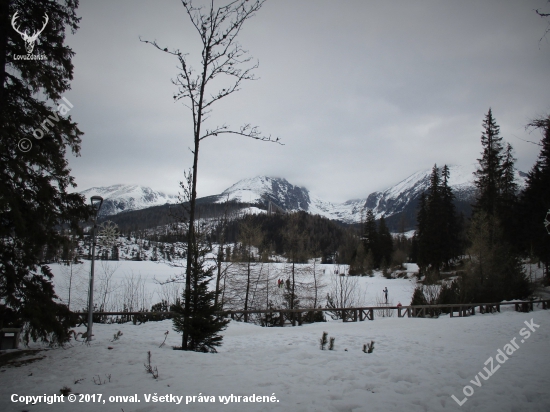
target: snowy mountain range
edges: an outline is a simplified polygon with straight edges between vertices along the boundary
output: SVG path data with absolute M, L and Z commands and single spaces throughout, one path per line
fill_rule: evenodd
M 288 211 L 302 210 L 346 223 L 358 223 L 361 219 L 361 212 L 365 207 L 373 210 L 377 218 L 384 216 L 388 218 L 405 215 L 412 221 L 416 213 L 416 205 L 420 196 L 429 187 L 431 168 L 415 173 L 388 189 L 371 193 L 365 198 L 355 199 L 340 203 L 334 203 L 323 200 L 313 194 L 306 188 L 293 185 L 283 178 L 260 176 L 241 180 L 225 190 L 221 194 L 202 199 L 210 203 L 221 203 L 227 200 L 245 204 L 266 206 L 270 202 Z M 177 202 L 177 196 L 156 192 L 149 188 L 133 185 L 115 185 L 109 187 L 92 188 L 80 193 L 88 197 L 94 195 L 101 195 L 105 200 L 100 214 L 104 216 L 130 210 L 136 210 L 154 206 Z M 453 190 L 458 204 L 469 205 L 473 200 L 475 192 L 473 168 L 461 166 L 450 166 L 450 176 L 449 183 Z M 517 171 L 517 182 L 522 188 L 525 182 L 525 174 Z
M 154 206 L 163 205 L 167 203 L 177 203 L 178 199 L 177 195 L 168 195 L 164 193 L 152 190 L 152 188 L 135 185 L 116 184 L 108 187 L 94 187 L 81 192 L 87 200 L 92 196 L 100 196 L 104 199 L 103 204 L 100 210 L 100 216 L 114 215 L 124 211 L 139 210 Z

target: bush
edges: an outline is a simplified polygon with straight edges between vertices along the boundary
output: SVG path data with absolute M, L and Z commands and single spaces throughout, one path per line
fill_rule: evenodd
M 371 342 L 363 345 L 363 352 L 366 353 L 372 353 L 374 349 L 374 344 L 375 342 L 371 340 Z
M 410 305 L 412 306 L 415 305 L 425 305 L 427 304 L 426 299 L 424 295 L 423 288 L 422 286 L 417 286 L 414 291 Z
M 325 347 L 328 341 L 328 334 L 327 332 L 323 332 L 322 337 L 319 341 L 320 343 L 320 348 L 321 350 L 325 350 Z
M 450 284 L 444 282 L 440 290 L 437 301 L 438 304 L 451 304 L 460 303 L 460 288 L 459 284 L 457 280 L 453 280 Z M 451 309 L 445 308 L 441 309 L 445 313 L 449 313 Z

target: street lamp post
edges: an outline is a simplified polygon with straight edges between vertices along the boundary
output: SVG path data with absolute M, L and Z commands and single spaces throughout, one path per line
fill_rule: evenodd
M 94 276 L 95 247 L 96 245 L 96 226 L 97 218 L 98 214 L 103 202 L 103 198 L 99 196 L 91 196 L 91 203 L 94 214 L 93 218 L 94 218 L 92 230 L 92 246 L 91 267 L 90 280 L 89 291 L 88 314 L 87 337 L 87 342 L 91 341 L 92 334 L 93 314 L 93 298 Z

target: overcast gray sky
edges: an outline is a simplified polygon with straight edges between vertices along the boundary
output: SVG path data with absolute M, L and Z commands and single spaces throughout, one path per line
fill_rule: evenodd
M 199 166 L 199 197 L 219 193 L 240 179 L 263 175 L 283 177 L 293 184 L 304 186 L 325 200 L 337 202 L 366 196 L 373 191 L 384 189 L 419 170 L 442 164 L 473 165 L 480 154 L 481 123 L 490 106 L 505 138 L 515 149 L 518 170 L 529 171 L 540 149 L 519 139 L 540 140 L 539 133 L 530 134 L 523 129 L 530 119 L 550 112 L 550 38 L 541 40 L 548 23 L 535 14 L 535 8 L 550 13 L 550 4 L 545 0 L 377 1 L 361 0 L 270 0 L 245 26 L 238 40 L 259 63 L 256 81 L 244 83 L 241 91 L 222 100 L 215 108 L 208 125 L 252 123 L 286 143 L 282 146 L 229 135 L 205 139 L 201 147 Z M 170 81 L 178 74 L 176 59 L 139 41 L 139 35 L 167 47 L 189 52 L 191 58 L 199 58 L 200 42 L 179 0 L 131 0 L 101 1 L 81 0 L 78 13 L 82 18 L 79 31 L 67 41 L 76 53 L 73 89 L 66 95 L 74 106 L 70 113 L 84 132 L 81 158 L 68 158 L 79 189 L 123 183 L 138 184 L 175 194 L 184 171 L 191 166 L 192 124 L 190 113 L 181 103 L 173 103 L 174 87 Z

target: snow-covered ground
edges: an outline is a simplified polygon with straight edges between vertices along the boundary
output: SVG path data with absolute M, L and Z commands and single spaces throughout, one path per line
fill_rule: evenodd
M 105 310 L 110 311 L 122 310 L 120 302 L 133 300 L 133 310 L 150 309 L 152 305 L 164 299 L 172 303 L 183 290 L 182 284 L 161 285 L 162 282 L 174 277 L 182 277 L 185 270 L 185 260 L 169 263 L 146 261 L 100 261 L 95 262 L 94 301 L 99 306 L 105 301 Z M 362 306 L 376 306 L 382 297 L 384 287 L 388 288 L 388 303 L 395 305 L 399 302 L 406 306 L 410 303 L 415 284 L 414 278 L 386 279 L 378 271 L 374 277 L 355 277 L 360 290 L 358 304 Z M 73 272 L 71 284 L 71 266 L 56 264 L 50 265 L 54 276 L 55 291 L 63 303 L 69 303 L 69 289 L 71 293 L 70 309 L 77 311 L 87 307 L 87 296 L 89 283 L 90 261 L 84 261 L 84 263 L 72 266 Z M 316 264 L 316 271 L 321 278 L 321 282 L 324 286 L 319 290 L 319 296 L 323 296 L 322 307 L 326 303 L 324 298 L 331 289 L 331 281 L 337 268 L 340 273 L 349 271 L 347 266 L 326 265 Z M 284 263 L 269 263 L 271 274 L 271 293 L 277 292 L 277 278 L 288 279 L 290 267 Z M 306 268 L 312 269 L 312 265 L 296 265 L 298 272 L 306 272 Z M 419 269 L 413 264 L 408 264 L 408 276 Z M 312 277 L 310 271 L 300 275 L 303 280 L 306 275 Z M 264 267 L 263 277 L 269 270 Z M 261 269 L 255 267 L 256 273 Z M 239 268 L 233 268 L 235 272 Z
M 463 318 L 443 316 L 437 319 L 384 318 L 354 323 L 335 321 L 293 327 L 267 328 L 232 321 L 223 333 L 224 339 L 217 355 L 174 351 L 170 346 L 180 344 L 180 336 L 172 331 L 172 321 L 152 322 L 140 325 L 94 325 L 94 339 L 90 346 L 76 342 L 64 349 L 46 350 L 39 353 L 44 359 L 19 367 L 0 367 L 0 411 L 125 411 L 345 411 L 424 412 L 429 411 L 514 412 L 550 410 L 550 355 L 548 343 L 550 338 L 550 312 L 538 308 L 532 313 L 516 313 L 509 307 L 501 313 L 480 315 Z M 76 403 L 65 403 L 28 405 L 11 400 L 24 400 L 21 396 L 57 395 L 62 387 L 68 387 L 76 397 Z M 318 342 L 323 331 L 336 338 L 334 351 L 321 351 Z M 144 366 L 149 350 L 152 356 L 150 366 L 158 368 L 158 379 L 147 373 Z M 271 397 L 269 403 L 243 402 L 253 395 Z M 374 353 L 362 353 L 362 345 L 375 340 Z M 113 397 L 137 395 L 133 404 Z M 166 402 L 167 396 L 182 396 L 180 404 Z M 494 370 L 493 375 L 484 380 L 478 374 L 489 375 L 483 369 Z M 170 332 L 165 346 L 159 347 L 166 331 Z M 162 396 L 165 402 L 153 402 L 152 396 Z M 498 351 L 510 351 L 515 348 L 505 359 Z M 124 333 L 118 340 L 111 342 L 118 331 Z M 220 397 L 235 395 L 232 402 Z M 519 347 L 506 346 L 512 339 Z M 88 395 L 94 395 L 99 402 L 93 403 Z M 451 395 L 461 402 L 466 401 L 460 407 Z
M 176 351 L 171 348 L 181 344 L 181 335 L 174 333 L 171 320 L 141 324 L 94 324 L 94 339 L 90 345 L 75 341 L 63 349 L 48 349 L 40 344 L 31 344 L 31 348 L 43 350 L 26 357 L 42 359 L 20 366 L 0 365 L 0 411 L 178 411 L 386 411 L 390 412 L 465 411 L 514 412 L 550 410 L 550 353 L 548 344 L 550 337 L 550 312 L 536 306 L 533 313 L 516 313 L 511 306 L 503 306 L 501 313 L 449 318 L 448 314 L 436 319 L 382 317 L 376 311 L 374 321 L 350 322 L 332 321 L 293 327 L 269 328 L 232 321 L 223 333 L 224 340 L 216 355 Z M 113 285 L 123 284 L 129 277 L 142 279 L 140 287 L 157 298 L 163 295 L 154 279 L 163 280 L 180 273 L 181 269 L 160 263 L 121 261 L 112 278 Z M 365 305 L 375 305 L 385 287 L 389 288 L 389 302 L 408 305 L 414 288 L 414 279 L 385 279 L 377 272 L 374 277 L 357 277 Z M 25 404 L 25 396 L 59 395 L 63 387 L 69 388 L 77 400 L 47 404 L 42 400 L 34 405 Z M 319 350 L 319 339 L 324 331 L 335 338 L 335 350 Z M 63 267 L 54 264 L 56 289 L 62 290 Z M 149 350 L 151 354 L 151 366 L 159 371 L 157 380 L 144 368 Z M 373 354 L 365 354 L 361 348 L 371 340 L 375 342 Z M 323 265 L 327 278 L 334 278 L 334 265 Z M 87 280 L 88 262 L 81 268 Z M 166 331 L 169 331 L 165 345 L 161 347 Z M 414 272 L 417 266 L 409 265 L 408 272 Z M 84 326 L 74 329 L 84 333 Z M 119 330 L 123 335 L 113 340 Z

